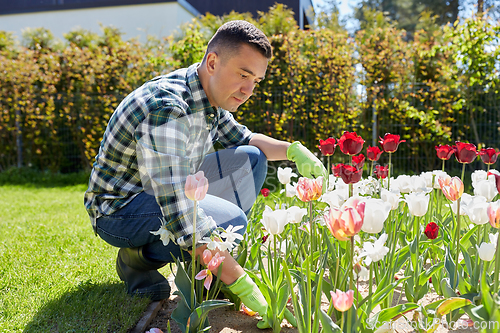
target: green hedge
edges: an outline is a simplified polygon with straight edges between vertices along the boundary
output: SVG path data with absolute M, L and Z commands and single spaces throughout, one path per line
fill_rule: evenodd
M 473 17 L 451 26 L 439 27 L 430 17 L 423 15 L 420 22 L 426 29 L 417 32 L 411 41 L 380 13 L 373 12 L 364 29 L 351 36 L 337 24 L 306 30 L 299 30 L 291 12 L 284 5 L 276 5 L 255 19 L 249 14 L 232 13 L 221 18 L 208 14 L 181 28 L 181 34 L 162 41 L 152 39 L 142 44 L 134 40 L 122 41 L 120 31 L 104 28 L 102 37 L 83 31 L 67 33 L 65 43 L 54 43 L 42 28 L 25 36 L 24 46 L 18 48 L 7 33 L 0 33 L 0 161 L 0 172 L 18 164 L 17 143 L 21 138 L 23 164 L 45 170 L 68 172 L 90 169 L 108 119 L 123 97 L 150 78 L 201 59 L 208 39 L 222 22 L 237 18 L 249 19 L 269 35 L 274 48 L 274 57 L 270 63 L 266 79 L 256 89 L 252 98 L 235 113 L 236 118 L 253 130 L 285 140 L 299 140 L 315 151 L 318 140 L 339 136 L 345 131 L 357 131 L 366 141 L 365 147 L 372 144 L 372 139 L 388 132 L 401 135 L 407 141 L 398 153 L 399 162 L 412 171 L 427 170 L 439 166 L 434 153 L 434 145 L 452 143 L 456 140 L 467 141 L 483 146 L 498 147 L 500 102 L 499 81 L 500 52 L 498 47 L 500 27 L 486 20 Z M 337 153 L 333 161 L 342 158 Z

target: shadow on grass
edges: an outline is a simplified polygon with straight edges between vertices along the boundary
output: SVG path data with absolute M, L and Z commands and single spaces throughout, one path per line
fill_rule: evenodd
M 125 293 L 125 286 L 121 283 L 110 283 L 98 284 L 87 281 L 76 286 L 74 290 L 68 292 L 42 306 L 32 320 L 26 326 L 23 332 L 27 333 L 36 332 L 108 332 L 125 333 L 135 326 L 148 305 L 149 300 L 130 296 Z
M 60 187 L 87 184 L 90 176 L 90 172 L 67 173 L 67 174 L 36 170 L 31 168 L 24 167 L 22 168 L 11 168 L 4 171 L 0 172 L 0 185 L 19 185 L 35 187 Z

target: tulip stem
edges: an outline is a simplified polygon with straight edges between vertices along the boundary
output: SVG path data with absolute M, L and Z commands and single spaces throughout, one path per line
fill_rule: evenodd
M 393 153 L 389 152 L 389 158 L 388 171 L 388 175 L 387 177 L 388 181 L 388 185 L 387 190 L 391 191 L 390 190 L 390 183 L 391 171 L 392 167 L 391 169 L 391 162 L 392 154 Z
M 192 245 L 192 255 L 191 264 L 192 268 L 191 287 L 191 310 L 194 311 L 195 307 L 195 286 L 196 260 L 196 230 L 197 208 L 197 202 L 198 201 L 194 200 L 193 213 L 193 224 Z
M 350 239 L 351 243 L 350 241 L 350 264 L 349 269 L 350 267 L 349 278 L 349 289 L 352 290 L 353 288 L 353 272 L 354 268 L 353 264 L 354 250 L 354 236 L 351 236 Z
M 461 175 L 461 177 L 462 183 L 463 183 L 465 168 L 465 163 L 461 163 L 463 164 Z
M 455 261 L 456 263 L 454 276 L 457 289 L 458 287 L 458 269 L 459 263 L 460 243 L 460 204 L 461 198 L 457 198 L 457 216 L 456 233 L 455 235 L 456 239 L 456 248 Z
M 445 161 L 443 158 L 442 163 L 442 170 L 444 173 L 445 167 Z
M 500 262 L 500 235 L 498 235 L 497 240 L 496 250 L 495 257 L 495 261 L 494 280 L 494 286 L 493 293 L 497 294 L 498 292 L 499 279 L 498 274 L 499 276 Z

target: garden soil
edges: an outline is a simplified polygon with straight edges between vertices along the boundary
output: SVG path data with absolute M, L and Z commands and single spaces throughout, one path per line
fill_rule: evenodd
M 270 333 L 273 329 L 262 330 L 258 329 L 256 325 L 259 320 L 258 316 L 253 317 L 245 314 L 241 311 L 235 311 L 230 307 L 226 307 L 213 310 L 209 313 L 209 322 L 211 326 L 210 333 Z M 171 313 L 174 310 L 179 299 L 177 295 L 172 295 L 169 299 L 165 301 L 156 316 L 151 322 L 147 329 L 155 328 L 160 328 L 164 333 L 168 333 L 167 326 L 170 321 L 171 333 L 183 333 L 171 318 Z M 412 320 L 414 313 L 410 311 L 397 321 L 393 327 L 395 333 L 409 333 L 416 332 L 409 323 Z M 439 326 L 435 332 L 438 333 L 452 332 L 463 333 L 474 333 L 479 331 L 471 327 L 466 327 L 467 323 L 467 317 L 462 317 L 458 323 L 460 327 L 454 330 L 450 328 L 445 324 Z M 440 299 L 437 294 L 429 293 L 421 300 L 423 305 L 428 304 Z M 296 333 L 299 331 L 293 327 L 284 319 L 281 332 L 286 333 Z M 367 284 L 360 284 L 359 289 L 362 294 L 367 294 L 368 288 Z M 395 302 L 400 297 L 397 289 L 394 295 Z M 325 309 L 328 307 L 328 300 L 324 298 L 323 305 Z M 171 281 L 174 290 L 175 284 Z M 405 302 L 403 298 L 399 303 Z

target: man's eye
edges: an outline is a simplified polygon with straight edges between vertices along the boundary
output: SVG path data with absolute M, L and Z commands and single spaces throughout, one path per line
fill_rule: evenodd
M 247 78 L 247 75 L 243 74 L 240 74 L 243 79 Z

